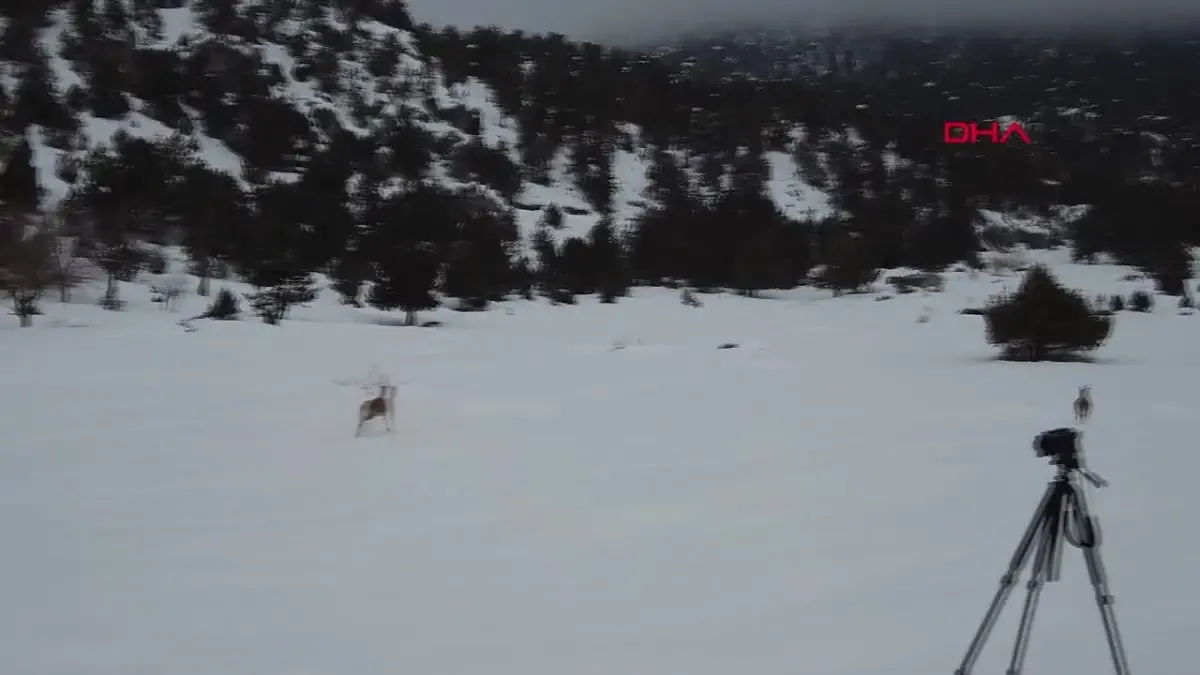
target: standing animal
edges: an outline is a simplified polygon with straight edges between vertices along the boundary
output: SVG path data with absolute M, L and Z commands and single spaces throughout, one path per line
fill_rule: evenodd
M 388 432 L 393 432 L 394 410 L 394 403 L 396 392 L 396 386 L 380 385 L 378 396 L 364 402 L 359 406 L 358 423 L 355 436 L 361 435 L 364 425 L 369 421 L 377 417 L 383 418 Z
M 1078 396 L 1074 402 L 1075 421 L 1078 423 L 1086 422 L 1090 416 L 1093 406 L 1090 394 L 1090 385 L 1080 387 Z

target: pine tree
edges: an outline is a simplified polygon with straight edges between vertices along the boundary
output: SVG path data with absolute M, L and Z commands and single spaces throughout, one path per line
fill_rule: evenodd
M 628 294 L 629 283 L 624 252 L 609 216 L 603 216 L 590 231 L 591 256 L 596 276 L 595 284 L 602 302 L 611 303 Z
M 532 236 L 531 246 L 536 258 L 536 278 L 539 291 L 545 296 L 550 297 L 559 285 L 560 262 L 558 248 L 548 228 L 544 227 L 538 227 Z
M 358 307 L 362 306 L 361 295 L 362 289 L 370 274 L 370 265 L 366 260 L 364 254 L 356 250 L 348 250 L 335 262 L 330 271 L 331 286 L 341 297 L 342 304 Z
M 829 259 L 821 280 L 838 295 L 844 292 L 857 292 L 874 281 L 880 272 L 870 264 L 862 238 L 854 232 L 845 231 L 835 235 Z
M 1159 290 L 1167 295 L 1182 296 L 1186 291 L 1186 282 L 1193 277 L 1193 257 L 1189 246 L 1184 241 L 1165 245 L 1149 271 L 1155 280 Z
M 230 259 L 233 254 L 237 237 L 249 226 L 244 193 L 231 176 L 216 171 L 194 162 L 185 169 L 181 180 L 173 186 L 173 195 L 169 202 L 169 212 L 182 226 L 183 246 L 191 261 L 192 272 L 199 278 L 196 294 L 207 298 L 214 268 Z
M 311 273 L 294 269 L 289 264 L 284 264 L 259 266 L 250 281 L 260 290 L 248 296 L 248 301 L 256 313 L 269 325 L 277 325 L 286 318 L 290 309 L 294 306 L 311 302 L 316 298 L 315 279 Z
M 440 271 L 440 264 L 430 245 L 414 244 L 393 249 L 376 263 L 375 281 L 367 294 L 367 302 L 373 307 L 384 310 L 402 309 L 406 314 L 405 326 L 416 326 L 419 311 L 434 309 L 440 304 L 433 291 Z
M 0 173 L 0 201 L 12 211 L 28 214 L 36 213 L 39 209 L 40 200 L 43 189 L 38 185 L 36 170 L 33 165 L 33 151 L 26 136 L 15 148 Z
M 506 229 L 504 219 L 493 213 L 479 213 L 467 217 L 460 229 L 457 241 L 453 244 L 448 258 L 441 290 L 446 295 L 460 300 L 460 308 L 466 310 L 483 310 L 491 300 L 501 298 L 508 289 L 508 279 L 510 272 L 510 257 L 508 248 L 515 233 L 515 227 Z
M 1112 317 L 1095 314 L 1082 294 L 1063 288 L 1044 266 L 1036 266 L 1027 273 L 1015 295 L 994 297 L 984 312 L 988 343 L 1001 347 L 1006 358 L 1039 361 L 1093 351 L 1108 339 L 1112 328 Z
M 36 52 L 35 60 L 25 69 L 13 96 L 15 100 L 5 123 L 12 132 L 17 133 L 31 125 L 37 125 L 52 129 L 68 130 L 74 127 L 75 123 L 56 94 L 56 85 L 57 79 L 50 67 L 45 54 L 39 48 Z
M 537 224 L 538 228 L 545 228 L 553 230 L 561 230 L 564 225 L 564 215 L 561 209 L 558 205 L 551 203 L 544 208 Z
M 783 274 L 779 268 L 774 239 L 769 232 L 762 232 L 746 242 L 738 252 L 734 262 L 733 277 L 733 287 L 746 297 L 756 297 L 760 291 L 776 287 Z
M 315 278 L 305 264 L 302 253 L 302 232 L 292 225 L 297 221 L 294 185 L 280 183 L 264 186 L 257 194 L 257 209 L 250 227 L 251 233 L 236 254 L 246 279 L 259 290 L 247 297 L 251 306 L 267 324 L 276 325 L 286 318 L 291 307 L 313 301 L 316 297 Z

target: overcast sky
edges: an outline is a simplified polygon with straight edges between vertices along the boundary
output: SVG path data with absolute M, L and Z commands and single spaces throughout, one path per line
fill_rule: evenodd
M 1018 18 L 1034 21 L 1095 21 L 1100 18 L 1123 21 L 1200 14 L 1200 0 L 408 0 L 415 21 L 440 25 L 451 24 L 466 28 L 493 23 L 507 29 L 521 29 L 531 32 L 561 32 L 578 39 L 618 40 L 622 37 L 638 39 L 657 33 L 674 34 L 707 22 L 809 19 L 830 24 L 845 19 L 904 19 L 919 23 L 973 20 L 991 21 L 998 17 Z

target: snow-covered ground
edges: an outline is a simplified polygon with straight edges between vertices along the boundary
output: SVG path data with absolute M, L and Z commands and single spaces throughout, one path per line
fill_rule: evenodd
M 954 672 L 1052 470 L 1029 446 L 1035 433 L 1071 422 L 1071 402 L 1079 385 L 1092 384 L 1096 410 L 1085 435 L 1089 463 L 1113 485 L 1090 495 L 1106 536 L 1103 548 L 1134 672 L 1177 675 L 1194 673 L 1200 548 L 1190 535 L 1198 517 L 1195 412 L 1200 405 L 1193 369 L 1200 320 L 1165 304 L 1149 315 L 1124 313 L 1096 364 L 1007 364 L 991 361 L 979 317 L 955 314 L 1013 281 L 961 274 L 941 294 L 830 299 L 824 291 L 796 290 L 766 301 L 702 295 L 703 309 L 684 308 L 671 290 L 643 290 L 613 306 L 516 302 L 482 314 L 430 313 L 446 325 L 427 329 L 386 326 L 325 296 L 277 328 L 250 319 L 181 330 L 176 313 L 150 310 L 143 287 L 125 285 L 126 313 L 48 302 L 33 329 L 0 324 L 0 672 L 15 675 L 395 675 L 701 675 L 710 674 L 919 675 Z M 1067 548 L 1062 581 L 1044 591 L 1026 672 L 1092 675 L 1110 667 L 1080 551 Z M 352 437 L 360 383 L 374 369 L 399 383 L 398 430 Z M 1064 282 L 1096 293 L 1137 288 L 1118 267 L 1058 265 Z M 1018 587 L 976 672 L 1003 672 L 1023 592 Z

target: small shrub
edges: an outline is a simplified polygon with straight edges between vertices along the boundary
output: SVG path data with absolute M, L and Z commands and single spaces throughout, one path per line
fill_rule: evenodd
M 1132 292 L 1128 303 L 1128 307 L 1131 311 L 1142 312 L 1149 312 L 1153 309 L 1154 301 L 1152 294 L 1142 290 Z
M 236 295 L 226 287 L 222 287 L 204 314 L 204 317 L 219 320 L 229 320 L 236 319 L 240 314 L 240 310 L 239 301 Z
M 555 305 L 573 305 L 577 304 L 577 297 L 570 289 L 558 287 L 554 287 L 549 290 L 547 296 L 551 303 Z
M 680 300 L 683 305 L 694 308 L 699 308 L 703 306 L 701 301 L 696 296 L 694 292 L 689 288 L 684 288 L 681 293 Z
M 1181 309 L 1189 309 L 1194 308 L 1195 304 L 1194 300 L 1192 296 L 1188 294 L 1183 294 L 1180 298 L 1178 302 L 1178 307 Z
M 941 291 L 944 287 L 944 279 L 940 274 L 934 273 L 915 273 L 917 274 L 895 275 L 887 277 L 885 281 L 894 288 L 897 293 L 904 294 L 914 293 L 918 290 Z
M 1125 302 L 1123 297 L 1119 295 L 1112 295 L 1109 300 L 1109 310 L 1113 312 L 1119 312 L 1125 310 Z

